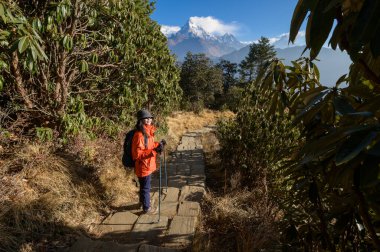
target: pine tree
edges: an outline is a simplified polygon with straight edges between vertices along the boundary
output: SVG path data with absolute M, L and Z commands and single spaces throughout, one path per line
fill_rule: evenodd
M 273 46 L 269 44 L 269 38 L 261 37 L 258 43 L 254 43 L 250 45 L 250 49 L 248 54 L 244 60 L 239 64 L 239 70 L 240 78 L 243 83 L 248 83 L 255 79 L 258 73 L 265 63 L 276 56 L 276 53 Z
M 215 66 L 218 67 L 223 73 L 223 83 L 224 93 L 227 93 L 230 87 L 234 86 L 237 82 L 236 78 L 237 70 L 237 64 L 235 63 L 233 63 L 227 60 L 222 60 Z
M 184 102 L 190 104 L 193 108 L 197 108 L 205 106 L 209 107 L 214 105 L 215 96 L 222 93 L 223 78 L 222 71 L 218 68 L 213 65 L 211 60 L 203 54 L 193 54 L 190 52 L 188 52 L 185 58 L 181 68 L 181 74 L 180 85 L 183 91 L 184 97 Z

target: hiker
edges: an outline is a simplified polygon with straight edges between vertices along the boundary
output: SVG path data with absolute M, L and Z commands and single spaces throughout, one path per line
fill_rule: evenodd
M 156 213 L 157 209 L 152 206 L 150 200 L 151 179 L 151 175 L 156 169 L 156 156 L 162 152 L 166 141 L 162 139 L 159 143 L 154 141 L 154 132 L 156 131 L 156 127 L 152 124 L 153 116 L 148 110 L 143 109 L 137 112 L 136 132 L 133 137 L 132 144 L 132 157 L 135 162 L 135 173 L 138 178 L 140 186 L 139 196 L 140 202 L 142 205 L 144 213 L 148 213 L 152 214 Z

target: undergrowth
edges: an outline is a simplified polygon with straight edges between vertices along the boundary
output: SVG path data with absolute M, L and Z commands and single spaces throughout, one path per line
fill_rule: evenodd
M 3 149 L 1 153 L 0 172 L 0 251 L 32 251 L 54 247 L 65 246 L 72 241 L 66 237 L 74 236 L 81 232 L 90 235 L 97 235 L 94 225 L 100 222 L 110 211 L 135 197 L 135 187 L 130 181 L 133 173 L 124 169 L 121 164 L 121 140 L 112 140 L 105 138 L 90 139 L 81 135 L 70 140 L 64 148 L 52 142 L 22 141 Z

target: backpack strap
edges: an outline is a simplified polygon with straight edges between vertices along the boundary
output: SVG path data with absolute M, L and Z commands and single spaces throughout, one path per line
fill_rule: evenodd
M 144 139 L 145 148 L 148 149 L 148 136 L 147 136 L 144 134 L 143 133 Z

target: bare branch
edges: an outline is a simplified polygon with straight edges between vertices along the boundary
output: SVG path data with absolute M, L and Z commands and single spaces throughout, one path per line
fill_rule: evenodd
M 107 67 L 112 68 L 117 68 L 122 64 L 102 64 L 104 65 L 96 64 L 91 64 L 90 62 L 90 65 L 95 67 L 102 68 L 109 68 Z
M 112 89 L 113 88 L 109 87 L 105 89 L 95 90 L 82 90 L 73 92 L 69 92 L 72 94 L 76 94 L 91 93 L 101 93 L 106 92 L 112 90 Z

